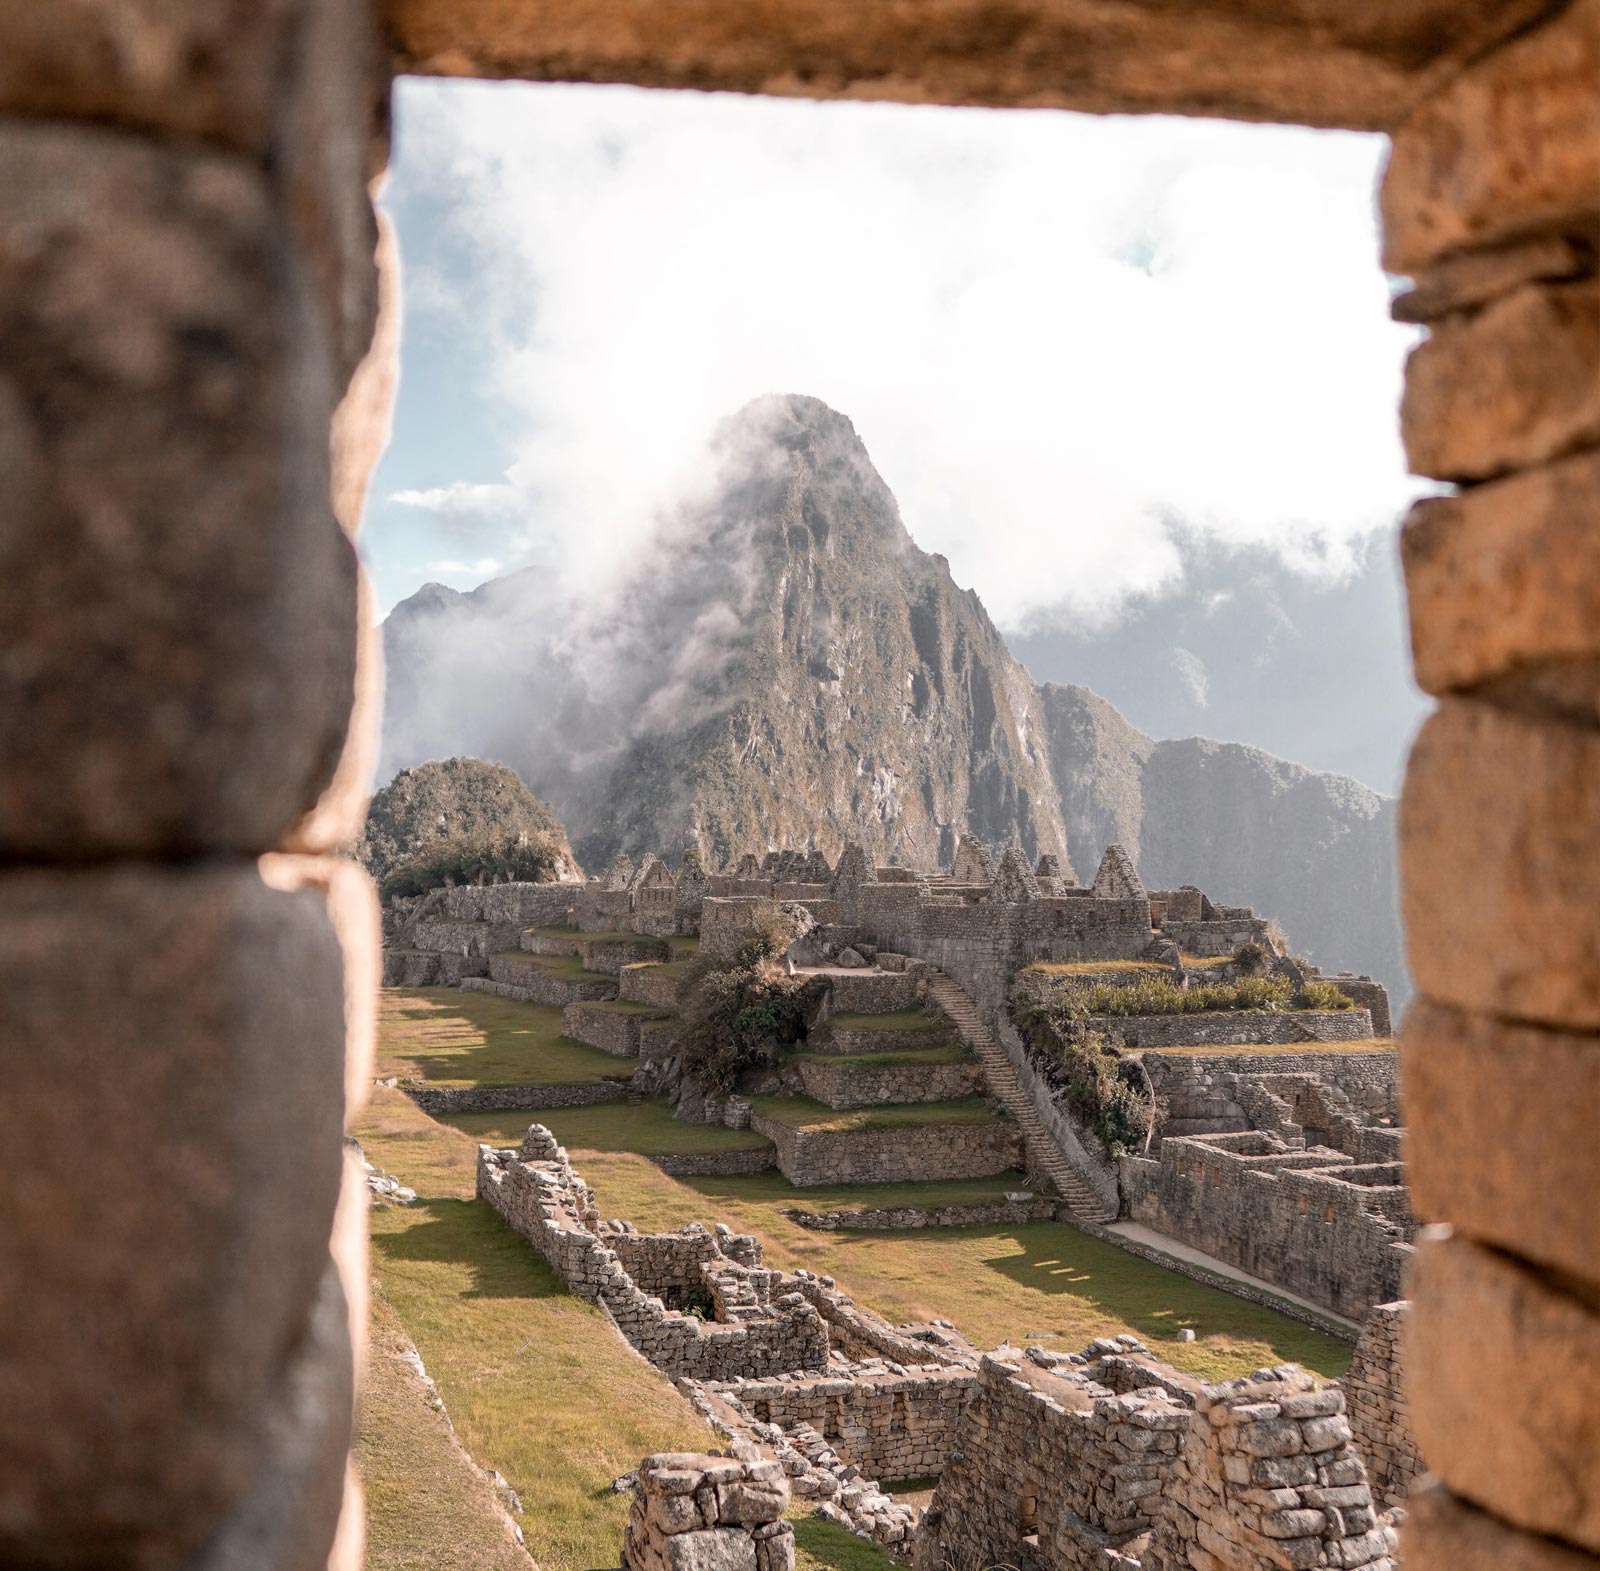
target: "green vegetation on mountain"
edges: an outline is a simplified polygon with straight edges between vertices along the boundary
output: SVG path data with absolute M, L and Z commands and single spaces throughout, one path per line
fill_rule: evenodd
M 373 796 L 363 836 L 354 853 L 388 894 L 415 894 L 444 884 L 507 881 L 548 882 L 581 877 L 560 821 L 511 768 L 470 757 L 453 757 L 402 770 Z

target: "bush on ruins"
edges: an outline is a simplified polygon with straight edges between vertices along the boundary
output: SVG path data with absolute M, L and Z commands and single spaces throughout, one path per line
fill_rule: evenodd
M 701 955 L 693 964 L 682 998 L 677 1044 L 686 1072 L 707 1088 L 722 1094 L 732 1091 L 743 1072 L 773 1065 L 779 1051 L 804 1037 L 808 1023 L 825 997 L 826 985 L 821 979 L 792 977 L 781 959 L 794 935 L 790 917 L 784 915 L 766 925 L 728 961 Z

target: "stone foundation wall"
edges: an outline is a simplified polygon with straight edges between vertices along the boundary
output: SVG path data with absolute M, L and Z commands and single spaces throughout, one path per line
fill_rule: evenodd
M 1309 1010 L 1284 1011 L 1226 1010 L 1188 1014 L 1090 1017 L 1089 1025 L 1108 1040 L 1127 1049 L 1217 1045 L 1276 1045 L 1316 1041 L 1335 1042 L 1354 1041 L 1373 1037 L 1372 1019 L 1365 1009 Z
M 1023 1144 L 1015 1125 L 997 1120 L 993 1123 L 837 1131 L 796 1129 L 775 1122 L 757 1113 L 750 1127 L 772 1139 L 777 1149 L 777 1164 L 790 1183 L 798 1187 L 853 1183 L 890 1183 L 992 1177 L 1021 1165 Z
M 513 925 L 516 929 L 564 924 L 578 897 L 582 886 L 574 884 L 505 883 L 485 886 L 461 886 L 444 891 L 444 910 L 449 919 Z
M 1410 1305 L 1404 1301 L 1375 1305 L 1367 1314 L 1351 1363 L 1340 1384 L 1346 1395 L 1347 1412 L 1355 1444 L 1363 1460 L 1376 1498 L 1387 1506 L 1403 1505 L 1424 1468 L 1411 1431 L 1403 1384 L 1402 1351 Z
M 592 1084 L 450 1087 L 403 1085 L 399 1088 L 423 1111 L 435 1116 L 501 1110 L 543 1110 L 596 1105 L 625 1099 L 630 1092 L 626 1082 L 619 1081 Z
M 1335 1386 L 1322 1387 L 1292 1365 L 1201 1389 L 1176 1467 L 1160 1499 L 1155 1534 L 1138 1563 L 1142 1571 L 1266 1571 L 1329 1566 L 1354 1571 L 1392 1571 L 1396 1546 L 1395 1529 L 1381 1521 L 1345 1416 L 1343 1393 Z
M 1047 1197 L 1032 1197 L 1023 1201 L 976 1202 L 928 1208 L 909 1206 L 882 1208 L 871 1207 L 821 1212 L 788 1207 L 784 1213 L 799 1226 L 823 1231 L 844 1230 L 880 1231 L 972 1226 L 1014 1225 L 1055 1219 L 1060 1202 Z
M 974 1372 L 964 1367 L 913 1373 L 888 1372 L 862 1378 L 783 1376 L 739 1383 L 739 1398 L 758 1420 L 786 1428 L 805 1423 L 833 1446 L 840 1456 L 876 1480 L 889 1482 L 937 1476 L 953 1452 L 964 1403 L 975 1384 Z
M 976 1061 L 915 1065 L 859 1065 L 846 1058 L 836 1060 L 802 1059 L 794 1067 L 807 1095 L 835 1109 L 925 1101 L 957 1100 L 976 1093 L 983 1085 L 982 1067 Z
M 1180 920 L 1169 915 L 1162 922 L 1162 933 L 1177 944 L 1182 953 L 1204 958 L 1217 958 L 1230 956 L 1245 943 L 1253 943 L 1270 952 L 1273 947 L 1269 934 L 1269 922 L 1247 911 L 1243 916 L 1213 920 Z
M 661 965 L 646 963 L 634 963 L 623 967 L 619 974 L 619 997 L 626 1001 L 642 1003 L 666 1010 L 676 1010 L 684 984 L 681 973 L 665 969 Z
M 1266 1135 L 1253 1134 L 1165 1139 L 1156 1160 L 1128 1156 L 1119 1166 L 1127 1217 L 1349 1318 L 1359 1319 L 1371 1306 L 1398 1298 L 1410 1252 L 1411 1226 L 1404 1218 L 1405 1196 L 1394 1167 L 1371 1174 L 1347 1158 L 1327 1151 L 1290 1152 Z M 1380 1181 L 1376 1186 L 1351 1180 L 1370 1176 Z
M 563 1010 L 563 1035 L 618 1057 L 639 1057 L 642 1026 L 652 1017 L 631 1007 L 618 1007 L 611 1001 L 569 1003 Z
M 1184 1397 L 1152 1384 L 1135 1395 L 1119 1395 L 1123 1382 L 1102 1358 L 1043 1354 L 1043 1362 L 983 1357 L 975 1397 L 967 1404 L 956 1438 L 953 1457 L 942 1473 L 917 1535 L 912 1561 L 917 1571 L 988 1571 L 999 1565 L 1022 1571 L 1100 1571 L 1108 1565 L 1137 1563 L 1107 1558 L 1151 1527 L 1163 1487 L 1171 1481 L 1192 1415 Z M 1107 1343 L 1113 1361 L 1139 1347 L 1131 1337 L 1122 1345 Z
M 768 1146 L 752 1150 L 736 1150 L 690 1153 L 661 1153 L 649 1155 L 647 1159 L 666 1174 L 679 1177 L 740 1176 L 772 1170 L 777 1164 L 777 1153 L 774 1147 Z
M 488 974 L 491 980 L 508 987 L 519 989 L 519 993 L 503 995 L 520 997 L 524 1001 L 556 1006 L 582 1001 L 602 1001 L 614 998 L 617 990 L 615 982 L 603 976 L 570 977 L 552 973 L 537 963 L 541 957 L 527 954 L 518 949 L 490 955 L 488 963 Z
M 707 897 L 702 907 L 700 922 L 700 949 L 702 954 L 721 960 L 732 960 L 741 948 L 757 937 L 763 924 L 780 918 L 778 902 L 768 896 Z
M 842 1055 L 872 1054 L 946 1045 L 956 1040 L 956 1033 L 950 1022 L 939 1016 L 929 1016 L 925 1023 L 903 1027 L 849 1026 L 827 1023 L 821 1042 L 827 1052 Z
M 514 922 L 490 922 L 477 919 L 445 919 L 424 919 L 413 928 L 412 947 L 420 950 L 486 959 L 498 952 L 516 948 L 522 925 Z
M 526 1238 L 577 1295 L 604 1308 L 623 1336 L 647 1359 L 668 1374 L 700 1380 L 724 1380 L 796 1369 L 824 1370 L 828 1355 L 828 1333 L 817 1310 L 797 1293 L 780 1296 L 764 1318 L 732 1324 L 706 1322 L 665 1308 L 632 1280 L 609 1244 L 597 1233 L 598 1222 L 589 1188 L 572 1171 L 550 1132 L 532 1125 L 521 1152 L 479 1147 L 478 1196 L 494 1208 L 514 1231 Z
M 1396 1118 L 1399 1112 L 1399 1056 L 1393 1050 L 1370 1053 L 1217 1054 L 1212 1056 L 1145 1052 L 1140 1057 L 1155 1093 L 1166 1103 L 1166 1114 L 1156 1132 L 1157 1137 L 1242 1132 L 1254 1127 L 1247 1107 L 1239 1100 L 1245 1083 L 1258 1076 L 1290 1073 L 1314 1075 L 1343 1093 L 1359 1113 L 1370 1118 Z
M 793 1527 L 783 1519 L 791 1495 L 787 1481 L 777 1461 L 664 1452 L 645 1458 L 638 1470 L 633 1501 L 623 1539 L 623 1564 L 627 1571 L 795 1571 Z
M 925 985 L 917 975 L 909 972 L 888 973 L 870 971 L 833 973 L 828 977 L 833 1009 L 838 1012 L 891 1013 L 914 1007 L 920 1003 L 925 992 Z

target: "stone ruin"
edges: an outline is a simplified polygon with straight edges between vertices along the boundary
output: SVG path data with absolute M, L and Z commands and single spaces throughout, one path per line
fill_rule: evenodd
M 1213 1385 L 1171 1369 L 1131 1335 L 1096 1342 L 1082 1355 L 1006 1348 L 982 1354 L 944 1322 L 896 1327 L 854 1304 L 830 1278 L 766 1269 L 758 1239 L 720 1226 L 649 1235 L 598 1217 L 592 1194 L 547 1129 L 531 1125 L 519 1151 L 480 1148 L 479 1191 L 575 1291 L 603 1309 L 625 1339 L 671 1377 L 700 1414 L 730 1438 L 728 1457 L 649 1457 L 640 1467 L 624 1555 L 628 1568 L 782 1567 L 792 1550 L 777 1526 L 790 1493 L 923 1571 L 1080 1568 L 1084 1571 L 1281 1571 L 1322 1566 L 1387 1571 L 1395 1548 L 1388 1507 L 1399 1503 L 1418 1465 L 1395 1387 L 1392 1347 L 1405 1306 L 1389 1305 L 1371 1319 L 1346 1380 L 1325 1384 L 1288 1365 Z M 894 1498 L 886 1483 L 936 1479 L 927 1508 Z

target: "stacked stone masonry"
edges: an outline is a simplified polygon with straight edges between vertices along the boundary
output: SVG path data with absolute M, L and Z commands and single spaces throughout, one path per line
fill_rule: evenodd
M 783 1518 L 791 1496 L 787 1480 L 778 1462 L 685 1453 L 661 1453 L 645 1458 L 638 1470 L 632 1505 L 623 1540 L 623 1564 L 627 1571 L 794 1571 L 794 1529 Z

